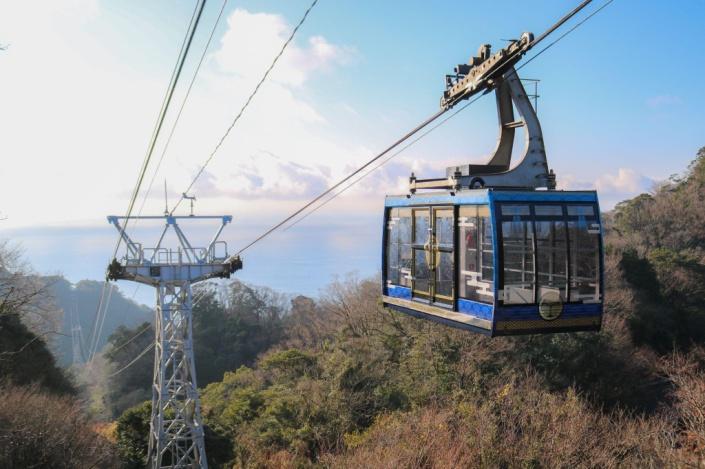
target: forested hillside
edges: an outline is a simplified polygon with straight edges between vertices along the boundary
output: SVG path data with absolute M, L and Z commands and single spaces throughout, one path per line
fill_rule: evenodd
M 54 305 L 47 285 L 41 277 L 36 276 L 22 260 L 21 251 L 4 241 L 0 246 L 0 391 L 3 397 L 0 401 L 0 467 L 9 468 L 44 467 L 63 468 L 90 467 L 121 467 L 114 446 L 110 441 L 94 430 L 94 423 L 90 421 L 77 398 L 76 386 L 64 370 L 59 367 L 48 345 L 59 331 L 61 313 Z
M 57 351 L 59 363 L 63 366 L 72 364 L 73 354 L 71 335 L 71 327 L 80 326 L 84 340 L 83 351 L 87 356 L 91 333 L 93 328 L 96 309 L 104 282 L 85 280 L 73 284 L 61 276 L 53 276 L 40 279 L 48 286 L 56 307 L 62 311 L 62 323 L 61 330 L 65 335 L 57 337 Z M 140 305 L 123 295 L 121 291 L 113 285 L 113 291 L 111 295 L 109 311 L 105 318 L 100 336 L 98 338 L 98 350 L 102 349 L 107 342 L 109 336 L 120 326 L 126 326 L 130 327 L 146 321 L 153 321 L 153 312 L 150 308 Z
M 203 386 L 223 379 L 224 373 L 242 365 L 253 365 L 257 357 L 271 346 L 281 341 L 284 336 L 284 318 L 289 308 L 286 298 L 267 288 L 248 286 L 234 279 L 225 291 L 215 290 L 204 287 L 197 288 L 193 323 L 194 345 L 197 362 L 198 384 Z M 123 326 L 117 328 L 109 338 L 102 355 L 104 365 L 90 376 L 89 396 L 94 403 L 94 411 L 111 418 L 118 417 L 124 410 L 151 397 L 150 387 L 153 371 L 153 354 L 149 353 L 134 361 L 154 340 L 154 330 L 149 321 L 131 328 Z
M 579 333 L 493 339 L 404 316 L 381 307 L 378 280 L 350 277 L 334 281 L 320 298 L 290 297 L 235 281 L 220 290 L 203 285 L 194 312 L 195 353 L 206 432 L 207 453 L 211 467 L 650 467 L 705 465 L 705 164 L 705 147 L 684 175 L 670 180 L 653 191 L 622 203 L 604 217 L 606 249 L 606 313 L 601 333 Z M 149 348 L 153 333 L 150 322 L 116 328 L 81 384 L 73 382 L 53 363 L 34 315 L 46 308 L 37 294 L 43 287 L 5 246 L 0 281 L 0 367 L 6 399 L 0 407 L 0 466 L 105 467 L 144 467 L 150 411 L 149 395 L 153 358 L 149 352 L 133 363 L 134 358 Z M 72 448 L 73 460 L 65 466 L 54 462 L 60 448 Z M 64 426 L 69 431 L 43 433 L 43 425 Z M 104 423 L 91 423 L 87 408 Z
M 606 216 L 606 313 L 602 332 L 492 339 L 401 316 L 380 307 L 378 281 L 351 279 L 334 283 L 319 301 L 298 297 L 281 323 L 281 339 L 253 363 L 233 357 L 231 370 L 218 382 L 207 385 L 201 396 L 207 431 L 207 451 L 212 467 L 282 467 L 588 467 L 696 465 L 705 463 L 705 202 L 705 147 L 682 178 L 673 178 L 653 191 L 622 203 Z M 148 424 L 149 402 L 123 413 L 116 428 L 118 447 L 132 467 L 140 467 L 146 448 L 143 440 L 135 439 Z M 195 355 L 200 364 L 213 358 L 203 350 Z M 227 310 L 214 296 L 208 308 Z

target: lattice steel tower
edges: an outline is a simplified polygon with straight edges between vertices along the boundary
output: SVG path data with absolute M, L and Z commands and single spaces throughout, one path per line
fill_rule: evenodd
M 156 335 L 148 463 L 151 468 L 207 468 L 199 398 L 197 388 L 192 336 L 192 284 L 210 278 L 229 278 L 230 274 L 243 267 L 239 257 L 228 257 L 226 242 L 217 241 L 224 227 L 233 220 L 231 216 L 165 216 L 134 216 L 129 219 L 163 219 L 165 224 L 155 248 L 146 248 L 130 239 L 120 221 L 126 217 L 109 216 L 107 220 L 115 226 L 126 246 L 126 256 L 120 261 L 114 259 L 108 268 L 108 279 L 113 280 L 129 280 L 153 286 L 157 292 L 157 304 L 155 322 Z M 176 220 L 205 220 L 220 220 L 221 224 L 207 247 L 192 247 Z M 163 247 L 162 244 L 171 226 L 179 244 L 175 249 Z

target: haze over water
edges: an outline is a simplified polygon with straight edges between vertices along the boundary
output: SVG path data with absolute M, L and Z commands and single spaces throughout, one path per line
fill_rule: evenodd
M 350 273 L 355 273 L 361 277 L 374 276 L 380 269 L 381 235 L 380 216 L 340 225 L 303 222 L 286 231 L 276 233 L 255 245 L 243 254 L 244 269 L 235 273 L 233 277 L 250 284 L 269 287 L 279 292 L 315 296 L 337 276 L 341 278 Z M 11 239 L 20 239 L 26 258 L 37 272 L 44 275 L 61 274 L 74 283 L 84 279 L 102 280 L 117 235 L 115 230 L 106 224 L 106 228 L 52 228 L 7 230 L 4 234 Z M 230 254 L 235 252 L 270 226 L 240 227 L 236 220 L 223 231 L 222 239 L 228 242 Z M 137 292 L 134 299 L 151 306 L 154 302 L 152 288 L 142 286 Z M 129 296 L 133 295 L 136 283 L 120 282 L 120 288 Z M 204 239 L 211 231 L 202 229 Z M 155 227 L 151 233 L 159 233 Z M 141 239 L 137 233 L 134 240 Z

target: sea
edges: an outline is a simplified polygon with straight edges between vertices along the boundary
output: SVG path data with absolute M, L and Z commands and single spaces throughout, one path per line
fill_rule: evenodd
M 343 280 L 349 276 L 364 278 L 377 276 L 381 268 L 381 216 L 367 216 L 343 221 L 335 219 L 313 223 L 303 222 L 285 230 L 277 230 L 242 253 L 243 268 L 232 276 L 251 285 L 268 287 L 281 293 L 317 297 L 335 280 Z M 117 230 L 106 227 L 51 227 L 21 228 L 3 231 L 0 236 L 22 250 L 24 258 L 35 272 L 42 275 L 61 275 L 75 283 L 82 280 L 104 280 L 106 268 L 117 237 Z M 233 223 L 224 229 L 221 239 L 226 241 L 231 255 L 269 229 L 270 225 L 252 225 L 244 226 Z M 152 306 L 155 300 L 153 288 L 122 281 L 117 284 L 124 294 L 138 302 Z M 137 227 L 132 234 L 135 240 L 143 240 L 141 235 L 149 231 L 152 236 L 160 232 L 154 227 Z M 218 226 L 200 227 L 198 233 L 203 240 L 209 239 Z

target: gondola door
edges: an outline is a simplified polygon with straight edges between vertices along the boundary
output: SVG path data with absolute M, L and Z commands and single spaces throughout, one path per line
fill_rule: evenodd
M 431 267 L 430 257 L 432 253 L 431 247 L 432 229 L 430 215 L 430 207 L 412 208 L 413 226 L 412 251 L 412 276 L 413 280 L 412 285 L 412 289 L 413 297 L 428 300 L 431 298 Z
M 432 298 L 434 302 L 450 305 L 453 303 L 454 289 L 454 252 L 453 248 L 454 244 L 454 212 L 453 207 L 436 207 L 432 209 L 433 234 L 432 237 L 432 267 L 433 279 L 431 293 Z
M 452 304 L 454 291 L 453 278 L 453 264 L 454 216 L 452 207 L 426 207 L 413 209 L 413 228 L 412 251 L 413 279 L 412 289 L 414 298 L 427 300 L 435 303 Z

